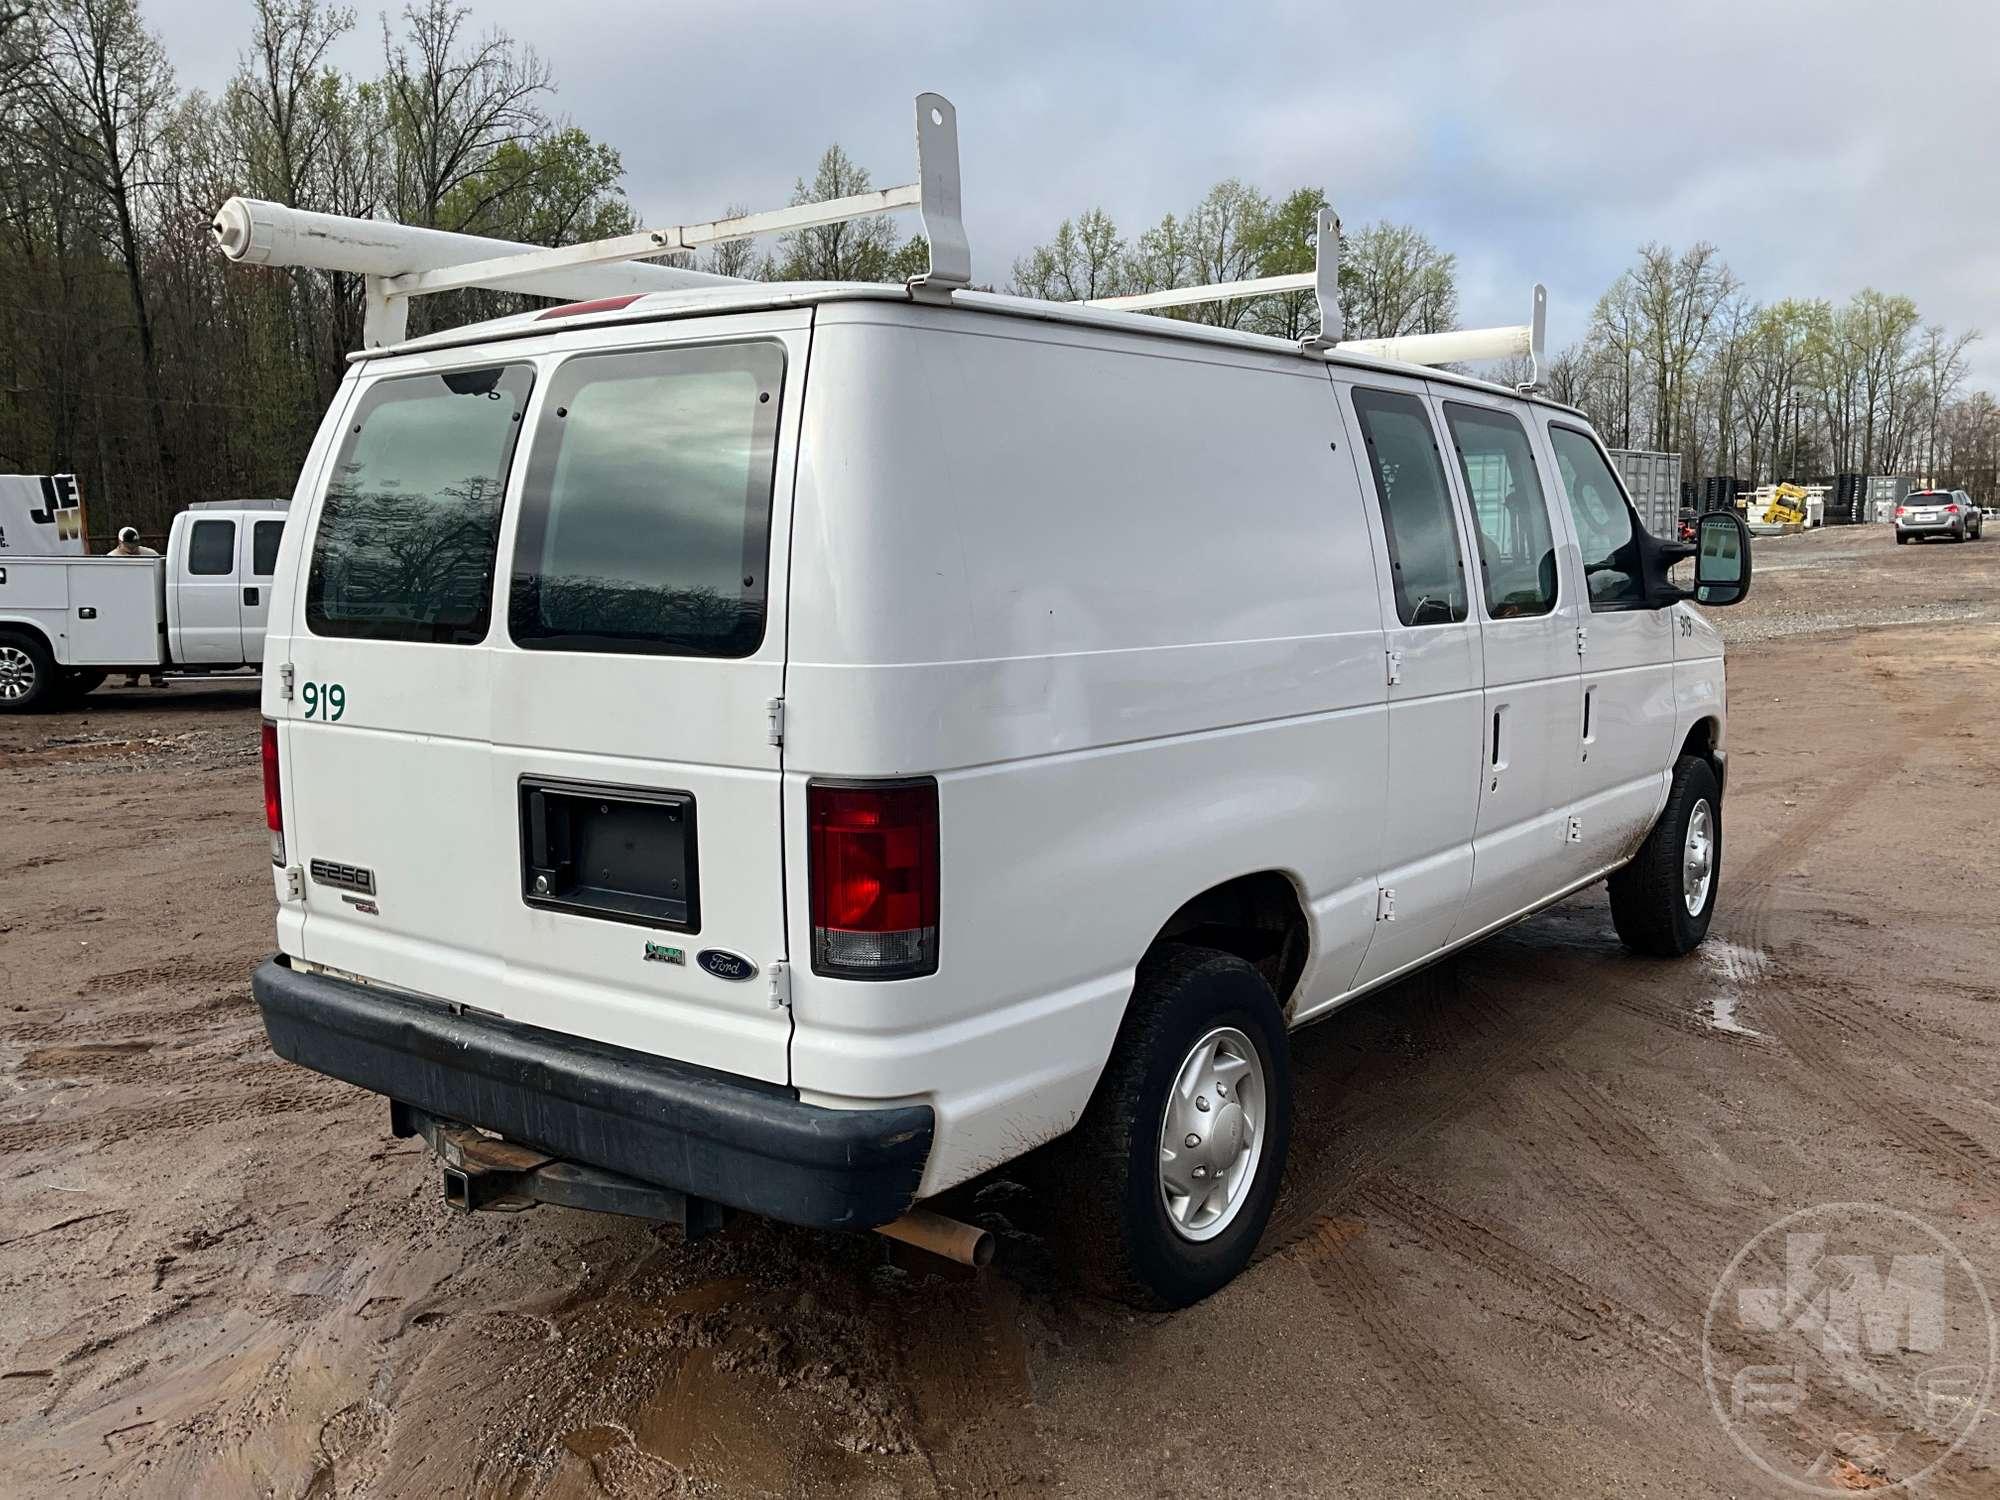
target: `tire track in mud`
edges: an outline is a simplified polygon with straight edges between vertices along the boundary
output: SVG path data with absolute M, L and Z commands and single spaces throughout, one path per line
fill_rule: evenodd
M 1845 1029 L 1873 1035 L 1900 1054 L 1900 1040 L 1882 1035 L 1866 1010 L 1836 1002 L 1838 987 L 1821 984 L 1814 991 L 1780 982 L 1766 986 L 1766 993 L 1783 998 L 1784 1004 L 1766 1006 L 1764 1019 L 1787 1050 L 1842 1100 L 1851 1115 L 1962 1183 L 1989 1188 L 2000 1179 L 2000 1161 L 1978 1140 L 1890 1088 L 1879 1069 L 1863 1078 L 1834 1032 Z M 1734 940 L 1755 951 L 1768 952 L 1773 941 L 1779 877 L 1887 785 L 1911 757 L 1967 713 L 1970 700 L 1960 695 L 1915 719 L 1905 719 L 1886 763 L 1873 758 L 1823 792 L 1812 807 L 1750 857 L 1737 880 L 1747 895 L 1725 924 Z M 1886 684 L 1894 676 L 1871 668 Z
M 1567 996 L 1540 1007 L 1503 1007 L 1485 986 L 1467 981 L 1457 958 L 1409 981 L 1416 993 L 1402 997 L 1400 984 L 1371 1003 L 1403 1005 L 1405 1027 L 1443 1035 L 1441 1067 L 1420 1059 L 1392 1076 L 1369 1079 L 1370 1092 L 1382 1100 L 1374 1110 L 1357 1118 L 1340 1116 L 1341 1088 L 1330 1086 L 1304 1110 L 1295 1096 L 1295 1122 L 1279 1200 L 1252 1263 L 1287 1251 L 1379 1172 L 1393 1165 L 1413 1146 L 1472 1112 L 1491 1097 L 1501 1076 L 1520 1069 L 1590 1017 L 1588 1005 Z M 1408 1088 L 1441 1071 L 1450 1075 L 1442 1085 L 1412 1099 Z
M 1434 1201 L 1395 1173 L 1386 1173 L 1372 1180 L 1356 1197 L 1359 1203 L 1398 1225 L 1430 1247 L 1476 1267 L 1557 1315 L 1556 1331 L 1575 1341 L 1605 1337 L 1678 1375 L 1700 1377 L 1699 1349 L 1691 1335 L 1656 1321 L 1501 1234 L 1498 1230 Z
M 1577 1142 L 1600 1159 L 1611 1182 L 1640 1183 L 1666 1201 L 1678 1225 L 1698 1227 L 1723 1238 L 1737 1235 L 1741 1227 L 1726 1208 L 1699 1197 L 1683 1175 L 1676 1158 L 1635 1125 L 1600 1089 L 1574 1074 L 1553 1070 L 1522 1098 L 1553 1130 L 1529 1128 L 1510 1135 L 1510 1143 L 1593 1246 L 1608 1247 L 1635 1281 L 1671 1303 L 1691 1291 L 1706 1294 L 1706 1277 L 1694 1273 L 1685 1255 L 1664 1241 L 1656 1229 L 1599 1175 L 1577 1160 Z
M 1546 1465 L 1520 1447 L 1511 1434 L 1520 1429 L 1503 1405 L 1492 1401 L 1454 1370 L 1450 1361 L 1395 1311 L 1396 1289 L 1371 1272 L 1361 1240 L 1366 1224 L 1327 1216 L 1300 1239 L 1294 1252 L 1338 1319 L 1343 1362 L 1361 1377 L 1358 1403 L 1370 1421 L 1400 1429 L 1407 1449 L 1439 1449 L 1455 1471 L 1449 1493 L 1505 1496 L 1546 1493 L 1550 1476 Z
M 1647 1315 L 1511 1239 L 1494 1227 L 1437 1203 L 1394 1172 L 1373 1179 L 1357 1196 L 1357 1205 L 1413 1236 L 1428 1250 L 1452 1257 L 1556 1315 L 1549 1328 L 1601 1359 L 1620 1352 L 1639 1357 L 1677 1379 L 1700 1388 L 1706 1380 L 1701 1333 Z M 1327 1227 L 1294 1250 L 1323 1291 L 1353 1277 L 1342 1265 L 1355 1259 L 1347 1247 L 1365 1225 L 1329 1219 Z M 1828 1418 L 1855 1423 L 1862 1431 L 1872 1414 L 1835 1391 L 1819 1393 Z M 1710 1333 L 1715 1350 L 1742 1357 L 1757 1352 L 1743 1345 L 1724 1321 Z M 1825 1437 L 1800 1418 L 1792 1422 L 1793 1437 L 1805 1448 L 1819 1447 Z M 1545 1471 L 1536 1482 L 1516 1484 L 1507 1493 L 1543 1493 L 1548 1489 Z M 1393 1288 L 1381 1287 L 1377 1296 L 1393 1296 Z M 1492 1427 L 1475 1425 L 1471 1431 L 1491 1431 Z M 1336 1296 L 1344 1311 L 1356 1311 Z M 1387 1320 L 1377 1311 L 1376 1326 Z
M 898 1376 L 914 1418 L 915 1439 L 939 1493 L 947 1497 L 991 1497 L 1046 1493 L 1055 1477 L 1037 1427 L 1019 1293 L 1007 1278 L 985 1273 L 964 1284 L 937 1276 L 903 1309 L 898 1334 Z

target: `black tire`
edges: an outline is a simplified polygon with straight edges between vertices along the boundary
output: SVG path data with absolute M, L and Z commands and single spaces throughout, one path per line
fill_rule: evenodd
M 1909 539 L 1905 534 L 1898 532 L 1895 537 L 1895 541 L 1897 545 L 1903 545 L 1907 543 Z
M 1677 761 L 1665 809 L 1633 860 L 1611 876 L 1608 882 L 1614 926 L 1622 942 L 1638 954 L 1677 958 L 1693 950 L 1706 937 L 1719 891 L 1723 845 L 1721 792 L 1713 769 L 1703 757 L 1685 754 Z M 1709 878 L 1705 898 L 1697 912 L 1690 912 L 1686 902 L 1686 879 L 1683 856 L 1690 823 L 1703 803 L 1709 809 Z
M 46 645 L 39 636 L 23 631 L 0 631 L 0 713 L 31 713 L 51 707 L 60 694 L 61 676 Z
M 1147 1307 L 1185 1307 L 1218 1291 L 1245 1268 L 1271 1216 L 1290 1142 L 1292 1089 L 1285 1023 L 1276 996 L 1252 965 L 1232 955 L 1206 948 L 1163 945 L 1141 962 L 1133 997 L 1109 1062 L 1078 1127 L 1062 1144 L 1057 1163 L 1078 1269 L 1091 1289 Z M 1262 1147 L 1232 1218 L 1213 1239 L 1186 1239 L 1170 1221 L 1160 1182 L 1162 1129 L 1172 1082 L 1197 1044 L 1218 1027 L 1231 1027 L 1250 1039 L 1263 1064 L 1264 1116 Z

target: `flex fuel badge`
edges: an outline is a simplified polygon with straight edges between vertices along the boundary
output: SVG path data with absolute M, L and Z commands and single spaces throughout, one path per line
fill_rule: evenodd
M 683 948 L 647 941 L 644 950 L 644 960 L 683 966 L 686 962 L 686 956 Z

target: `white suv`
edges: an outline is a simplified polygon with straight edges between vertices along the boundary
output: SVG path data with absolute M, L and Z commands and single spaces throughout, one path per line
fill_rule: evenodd
M 961 291 L 942 306 L 883 285 L 744 285 L 585 303 L 358 355 L 304 467 L 275 582 L 263 703 L 279 952 L 254 977 L 272 1043 L 284 1057 L 389 1096 L 397 1130 L 429 1136 L 464 1207 L 515 1193 L 713 1223 L 721 1204 L 808 1225 L 866 1229 L 901 1219 L 917 1202 L 1066 1134 L 1101 1186 L 1080 1200 L 1123 1288 L 1172 1305 L 1207 1295 L 1244 1267 L 1276 1198 L 1291 1118 L 1286 1032 L 1609 875 L 1617 930 L 1638 951 L 1678 956 L 1702 940 L 1717 896 L 1727 733 L 1721 640 L 1667 570 L 1694 549 L 1644 533 L 1599 440 L 1576 410 L 1459 376 L 1180 322 Z M 1704 516 L 1695 576 L 1704 603 L 1731 604 L 1749 588 L 1748 534 L 1735 516 Z

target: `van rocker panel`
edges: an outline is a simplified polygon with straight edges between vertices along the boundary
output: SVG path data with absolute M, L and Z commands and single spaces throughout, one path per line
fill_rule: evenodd
M 927 1104 L 847 1111 L 803 1103 L 790 1088 L 727 1075 L 494 1017 L 456 1014 L 440 1006 L 324 976 L 300 973 L 276 956 L 257 968 L 251 982 L 274 1051 L 287 1060 L 450 1120 L 480 1126 L 564 1159 L 595 1166 L 775 1219 L 812 1227 L 862 1230 L 895 1220 L 912 1205 L 933 1142 L 934 1114 Z

